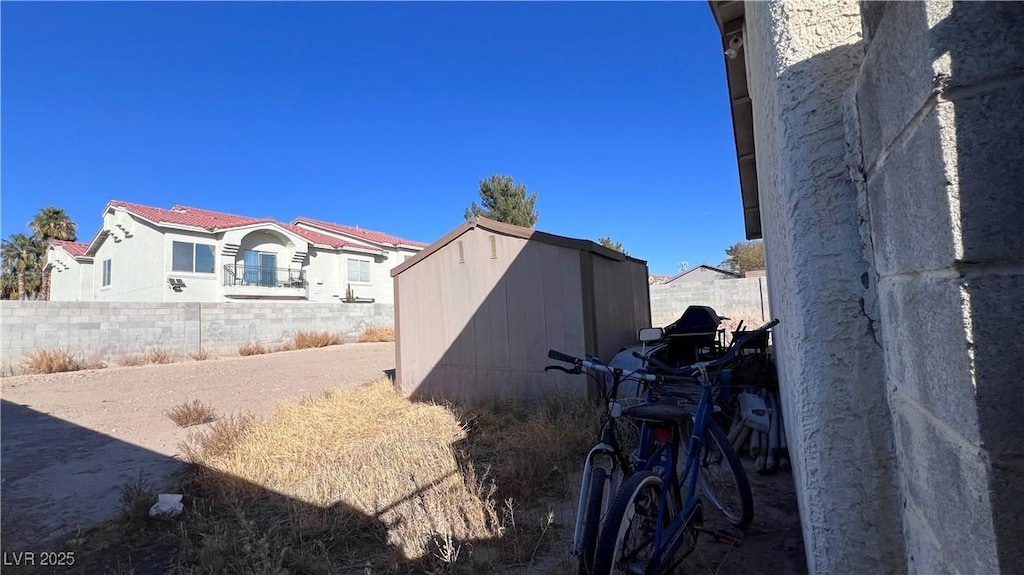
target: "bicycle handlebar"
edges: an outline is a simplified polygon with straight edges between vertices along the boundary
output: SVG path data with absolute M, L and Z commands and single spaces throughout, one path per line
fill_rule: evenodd
M 574 357 L 557 351 L 553 349 L 549 349 L 548 358 L 567 363 L 572 363 L 577 364 L 582 361 Z

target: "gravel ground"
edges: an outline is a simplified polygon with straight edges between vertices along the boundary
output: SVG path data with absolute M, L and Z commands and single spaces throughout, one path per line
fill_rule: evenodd
M 248 357 L 236 357 L 163 365 L 118 368 L 59 374 L 3 378 L 0 414 L 0 481 L 2 485 L 2 535 L 4 551 L 43 551 L 48 543 L 114 515 L 118 511 L 121 486 L 143 475 L 159 487 L 179 468 L 178 446 L 190 431 L 176 427 L 163 413 L 186 400 L 198 399 L 216 409 L 219 414 L 250 412 L 267 417 L 279 402 L 293 402 L 324 391 L 351 388 L 383 376 L 383 370 L 395 367 L 394 343 L 366 343 Z

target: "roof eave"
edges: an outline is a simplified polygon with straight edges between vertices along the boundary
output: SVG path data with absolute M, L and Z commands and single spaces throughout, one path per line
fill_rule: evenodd
M 737 48 L 734 56 L 724 55 L 727 82 L 735 143 L 746 238 L 750 240 L 762 238 L 754 136 L 752 104 L 748 88 L 745 55 L 745 42 Z M 730 50 L 730 40 L 743 37 L 745 21 L 744 2 L 739 0 L 709 0 L 709 5 L 722 37 L 723 52 Z

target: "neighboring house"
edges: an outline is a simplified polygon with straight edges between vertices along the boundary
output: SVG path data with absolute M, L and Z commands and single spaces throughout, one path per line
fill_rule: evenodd
M 586 240 L 571 239 L 478 217 L 475 221 L 464 223 L 392 271 L 396 287 L 395 318 L 397 333 L 397 377 L 403 392 L 417 396 L 480 399 L 539 396 L 562 392 L 586 393 L 587 380 L 545 370 L 549 348 L 580 357 L 588 353 L 609 359 L 624 346 L 635 343 L 638 329 L 651 325 L 647 263 Z
M 50 299 L 62 301 L 92 301 L 93 259 L 86 255 L 89 244 L 58 240 L 51 240 L 47 248 L 44 267 L 44 273 L 50 273 Z
M 390 273 L 391 269 L 419 253 L 427 244 L 402 238 L 385 233 L 352 226 L 347 226 L 304 217 L 294 219 L 292 225 L 300 229 L 370 246 L 381 252 L 372 258 L 356 254 L 346 255 L 342 277 L 347 286 L 351 286 L 355 296 L 359 298 L 373 298 L 380 302 L 392 303 L 393 299 L 393 283 Z
M 738 273 L 705 264 L 701 264 L 692 268 L 690 268 L 677 275 L 670 278 L 664 283 L 669 285 L 687 283 L 727 279 L 734 279 L 742 276 Z
M 254 218 L 177 205 L 169 210 L 113 200 L 104 208 L 102 228 L 84 249 L 54 242 L 48 252 L 54 259 L 46 266 L 58 281 L 51 290 L 51 300 L 140 301 L 178 301 L 291 300 L 323 302 L 344 300 L 349 286 L 360 301 L 393 302 L 392 285 L 372 281 L 402 261 L 376 243 L 284 223 L 268 218 Z M 403 250 L 413 254 L 422 244 L 411 242 L 401 245 Z M 77 291 L 72 288 L 76 276 L 80 286 Z

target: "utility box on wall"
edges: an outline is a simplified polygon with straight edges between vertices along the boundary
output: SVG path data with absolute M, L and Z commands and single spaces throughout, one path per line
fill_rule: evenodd
M 637 329 L 650 325 L 647 263 L 587 241 L 558 236 L 482 218 L 462 224 L 409 260 L 394 269 L 397 378 L 402 392 L 413 396 L 467 399 L 525 398 L 564 392 L 586 393 L 585 379 L 542 370 L 548 363 L 547 350 L 552 348 L 578 356 L 589 354 L 608 360 L 621 348 L 635 341 Z

